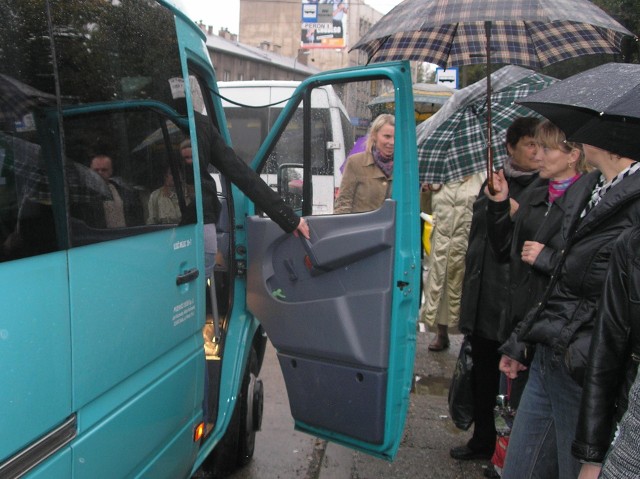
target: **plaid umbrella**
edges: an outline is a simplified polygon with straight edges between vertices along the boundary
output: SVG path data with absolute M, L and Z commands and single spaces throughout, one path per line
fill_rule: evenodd
M 368 55 L 369 61 L 412 60 L 434 63 L 444 68 L 454 66 L 486 63 L 488 73 L 492 62 L 519 65 L 537 69 L 565 59 L 592 54 L 620 54 L 623 37 L 634 35 L 588 0 L 405 0 L 380 19 L 351 49 L 361 49 Z M 492 171 L 491 129 L 490 122 L 487 131 L 487 171 Z M 491 77 L 487 75 L 487 97 L 491 91 Z M 491 120 L 491 102 L 488 103 L 488 116 Z
M 487 140 L 486 136 L 487 122 L 487 99 L 484 79 L 455 92 L 449 101 L 435 114 L 417 127 L 418 153 L 420 180 L 430 183 L 444 183 L 461 179 L 465 176 L 481 171 L 485 168 Z M 506 130 L 515 119 L 522 116 L 537 116 L 529 109 L 513 102 L 518 99 L 543 89 L 558 80 L 521 67 L 508 65 L 491 74 L 495 92 L 490 96 L 493 107 L 492 126 L 495 134 L 492 139 L 492 147 L 495 154 L 495 163 L 499 166 L 503 164 L 507 154 L 505 143 Z

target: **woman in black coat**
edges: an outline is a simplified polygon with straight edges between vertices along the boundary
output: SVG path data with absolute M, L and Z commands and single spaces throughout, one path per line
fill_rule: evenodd
M 566 142 L 564 132 L 548 121 L 544 121 L 537 127 L 535 138 L 539 148 L 536 157 L 540 162 L 539 178 L 528 187 L 519 202 L 519 206 L 514 215 L 510 213 L 509 191 L 498 191 L 493 195 L 487 193 L 490 200 L 487 206 L 488 238 L 494 252 L 499 261 L 509 264 L 509 286 L 507 303 L 501 315 L 498 336 L 500 341 L 505 342 L 516 325 L 523 319 L 526 313 L 541 298 L 564 245 L 564 239 L 560 233 L 561 223 L 566 214 L 565 192 L 587 170 L 581 144 Z M 509 398 L 512 407 L 516 409 L 526 380 L 526 374 L 522 374 L 511 386 Z
M 498 348 L 501 344 L 497 335 L 500 312 L 504 309 L 507 295 L 508 264 L 498 262 L 487 240 L 487 220 L 486 215 L 488 199 L 484 193 L 484 183 L 474 204 L 465 263 L 465 273 L 462 289 L 459 328 L 462 333 L 469 336 L 472 346 L 474 389 L 473 435 L 465 445 L 455 447 L 450 450 L 450 456 L 457 460 L 490 459 L 494 450 L 496 438 L 493 410 L 499 386 L 498 364 L 500 359 Z M 534 140 L 535 129 L 540 120 L 532 117 L 523 117 L 515 120 L 507 130 L 506 141 L 509 158 L 505 165 L 505 175 L 512 197 L 517 201 L 526 188 L 537 178 L 536 144 Z
M 640 227 L 635 227 L 624 232 L 617 241 L 612 254 L 601 300 L 596 317 L 585 378 L 576 434 L 572 447 L 573 454 L 580 460 L 590 464 L 583 464 L 580 478 L 598 478 L 600 467 L 611 444 L 617 424 L 627 409 L 629 390 L 636 376 L 640 357 Z M 622 465 L 623 471 L 618 471 L 615 477 L 637 477 L 640 472 L 639 450 L 636 444 L 634 454 L 626 459 L 627 463 Z M 619 461 L 625 459 L 623 454 L 610 468 L 621 468 Z
M 599 170 L 584 176 L 574 184 L 566 194 L 567 213 L 562 222 L 560 232 L 566 244 L 540 304 L 530 311 L 501 348 L 500 370 L 513 379 L 530 364 L 529 378 L 513 426 L 503 474 L 504 479 L 532 477 L 549 463 L 557 461 L 559 477 L 570 479 L 579 475 L 580 463 L 571 455 L 571 445 L 576 429 L 584 373 L 596 311 L 614 242 L 628 228 L 640 222 L 640 165 L 630 158 L 584 144 L 586 160 Z M 531 359 L 531 346 L 535 346 L 535 356 Z

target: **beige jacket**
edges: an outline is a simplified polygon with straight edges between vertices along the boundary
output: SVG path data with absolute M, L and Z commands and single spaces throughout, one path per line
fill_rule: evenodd
M 456 327 L 459 320 L 461 295 L 469 233 L 473 211 L 473 204 L 487 175 L 483 172 L 467 177 L 463 180 L 447 183 L 439 190 L 432 193 L 432 201 L 434 225 L 431 238 L 431 254 L 428 259 L 428 272 L 424 288 L 425 303 L 422 309 L 422 320 L 432 327 L 436 325 L 447 325 L 451 328 Z
M 341 183 L 339 194 L 334 205 L 334 213 L 339 214 L 372 211 L 379 208 L 386 198 L 390 197 L 392 178 L 388 179 L 374 162 L 373 155 L 369 152 L 361 152 L 348 157 Z

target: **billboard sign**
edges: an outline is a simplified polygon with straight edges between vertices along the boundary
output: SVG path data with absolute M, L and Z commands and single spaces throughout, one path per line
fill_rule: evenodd
M 340 0 L 302 0 L 301 37 L 301 48 L 343 48 L 347 47 L 346 32 L 348 10 L 346 1 Z

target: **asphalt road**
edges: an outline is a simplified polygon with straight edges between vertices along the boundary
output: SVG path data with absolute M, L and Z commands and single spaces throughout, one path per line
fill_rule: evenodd
M 274 349 L 269 344 L 261 374 L 265 389 L 264 417 L 261 431 L 257 435 L 255 453 L 251 463 L 231 476 L 232 479 L 385 479 L 416 478 L 451 479 L 464 478 L 474 479 L 483 477 L 483 469 L 488 463 L 484 461 L 455 461 L 449 457 L 449 448 L 466 443 L 472 432 L 458 430 L 448 416 L 446 395 L 462 337 L 453 335 L 451 347 L 445 352 L 434 353 L 427 350 L 430 334 L 421 331 L 418 335 L 418 345 L 414 370 L 416 378 L 415 392 L 411 394 L 411 402 L 401 446 L 396 459 L 391 463 L 294 431 L 284 384 Z

